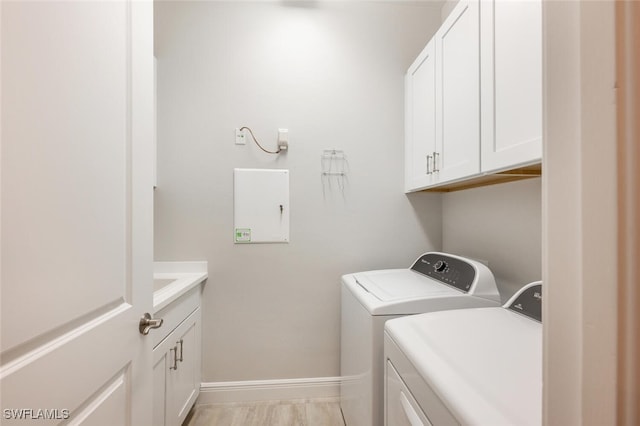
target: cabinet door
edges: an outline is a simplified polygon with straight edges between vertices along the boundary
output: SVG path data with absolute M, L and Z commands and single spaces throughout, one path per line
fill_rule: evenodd
M 167 338 L 174 340 L 174 348 L 169 350 L 171 357 L 170 361 L 173 368 L 168 370 L 167 381 L 167 425 L 181 425 L 199 394 L 200 386 L 201 358 L 200 339 L 200 307 Z
M 405 191 L 409 192 L 415 190 L 420 189 L 431 184 L 432 174 L 432 157 L 435 150 L 435 55 L 434 42 L 430 41 L 407 71 L 405 79 Z
M 178 426 L 182 424 L 199 393 L 201 381 L 201 342 L 200 325 L 201 311 L 199 306 L 167 336 L 153 349 L 153 377 L 154 383 L 153 406 L 153 426 Z
M 480 9 L 481 16 L 482 82 L 482 172 L 491 171 L 538 162 L 542 155 L 542 40 L 541 1 L 488 0 L 481 2 Z
M 435 176 L 438 183 L 442 183 L 472 176 L 480 172 L 480 112 L 479 89 L 480 70 L 479 53 L 479 9 L 478 2 L 461 0 L 445 21 L 434 37 L 437 61 L 436 66 L 436 143 Z
M 154 426 L 166 426 L 165 418 L 166 408 L 165 402 L 166 400 L 166 373 L 168 370 L 170 361 L 168 352 L 162 352 L 157 354 L 155 349 L 154 352 L 153 383 L 153 409 L 152 418 Z M 155 358 L 159 355 L 159 359 Z

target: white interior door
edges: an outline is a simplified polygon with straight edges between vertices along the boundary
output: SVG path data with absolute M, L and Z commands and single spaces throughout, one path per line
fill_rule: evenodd
M 1 27 L 1 263 L 1 360 L 0 367 L 2 424 L 59 424 L 138 425 L 151 424 L 151 339 L 138 333 L 140 315 L 152 309 L 152 222 L 153 6 L 151 1 L 69 2 L 2 2 L 0 7 Z

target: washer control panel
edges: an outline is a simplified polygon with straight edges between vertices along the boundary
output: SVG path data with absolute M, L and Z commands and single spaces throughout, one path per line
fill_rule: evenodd
M 542 314 L 542 284 L 537 284 L 525 289 L 516 298 L 507 308 L 524 315 L 537 321 L 542 322 L 541 314 Z
M 464 260 L 448 256 L 438 253 L 427 253 L 423 255 L 412 265 L 411 269 L 415 271 L 465 292 L 469 291 L 476 277 L 476 272 L 474 267 Z

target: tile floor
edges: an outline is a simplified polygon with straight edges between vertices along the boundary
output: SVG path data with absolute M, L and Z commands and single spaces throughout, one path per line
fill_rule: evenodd
M 344 426 L 338 398 L 322 398 L 320 399 L 307 399 L 272 401 L 249 403 L 236 403 L 196 405 L 182 426 Z

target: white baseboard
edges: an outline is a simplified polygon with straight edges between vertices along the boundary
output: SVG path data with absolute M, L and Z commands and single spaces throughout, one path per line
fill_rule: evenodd
M 195 405 L 219 403 L 260 401 L 294 399 L 339 398 L 341 377 L 322 377 L 320 378 L 286 379 L 250 381 L 218 382 L 206 382 L 201 384 L 200 394 Z

